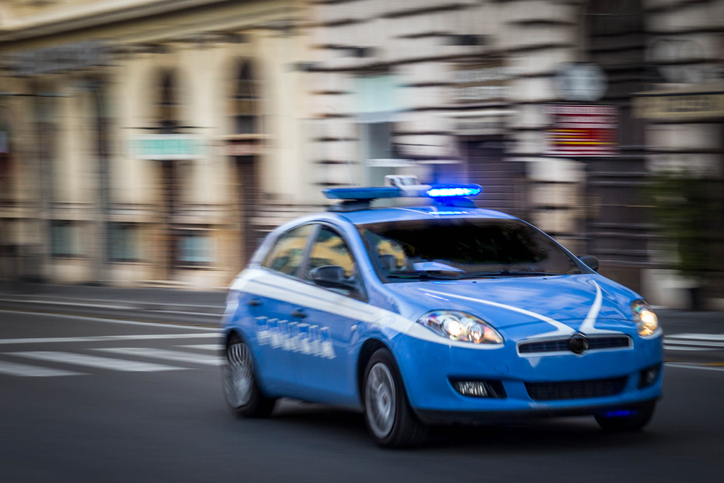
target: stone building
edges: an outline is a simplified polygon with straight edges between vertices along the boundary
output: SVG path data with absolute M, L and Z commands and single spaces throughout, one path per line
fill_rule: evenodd
M 62 0 L 53 1 L 7 0 L 0 4 L 0 59 L 0 278 L 31 277 L 54 281 L 218 287 L 228 283 L 268 228 L 324 204 L 322 188 L 355 184 L 381 184 L 386 174 L 415 174 L 424 182 L 474 181 L 485 188 L 478 205 L 514 213 L 544 229 L 577 254 L 597 255 L 603 273 L 641 292 L 655 304 L 683 305 L 680 289 L 687 283 L 673 272 L 645 192 L 652 175 L 662 166 L 693 166 L 712 177 L 722 177 L 722 77 L 724 0 L 177 0 Z
M 640 94 L 670 86 L 714 91 L 714 98 L 721 99 L 721 69 L 724 16 L 723 1 L 631 0 L 525 0 L 509 1 L 477 0 L 321 0 L 309 8 L 316 25 L 311 40 L 314 56 L 306 67 L 312 80 L 312 114 L 316 120 L 317 184 L 321 186 L 347 185 L 350 179 L 378 184 L 387 173 L 415 173 L 424 181 L 471 181 L 485 188 L 478 205 L 515 213 L 541 227 L 577 254 L 593 254 L 601 260 L 601 272 L 645 294 L 654 304 L 682 305 L 682 293 L 673 289 L 683 283 L 669 268 L 670 260 L 656 252 L 661 246 L 646 191 L 657 160 L 667 156 L 680 163 L 702 163 L 719 172 L 722 159 L 721 107 L 710 109 L 703 121 L 696 115 L 687 120 L 674 116 L 654 118 L 633 108 Z
M 0 243 L 3 253 L 0 277 L 44 280 L 57 283 L 150 284 L 211 288 L 225 286 L 248 258 L 263 230 L 279 222 L 276 212 L 301 205 L 306 170 L 299 160 L 299 121 L 304 95 L 299 84 L 300 73 L 292 68 L 305 51 L 291 27 L 299 22 L 300 2 L 289 0 L 230 1 L 208 0 L 43 1 L 9 0 L 0 3 L 0 53 L 3 71 L 0 80 L 0 122 L 2 162 L 0 205 Z

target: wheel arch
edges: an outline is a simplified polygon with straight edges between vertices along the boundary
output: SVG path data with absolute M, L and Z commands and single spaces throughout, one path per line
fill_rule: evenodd
M 380 339 L 373 337 L 366 340 L 362 345 L 359 351 L 357 359 L 356 376 L 356 383 L 359 401 L 364 405 L 363 396 L 364 373 L 368 363 L 374 353 L 378 350 L 383 348 L 388 350 L 394 356 L 390 347 Z

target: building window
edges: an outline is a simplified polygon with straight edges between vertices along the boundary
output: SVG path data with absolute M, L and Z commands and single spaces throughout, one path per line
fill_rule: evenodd
M 253 75 L 250 62 L 244 61 L 239 68 L 237 74 L 233 96 L 232 109 L 232 114 L 235 134 L 252 134 L 257 132 L 256 118 L 258 98 L 256 84 Z
M 177 84 L 176 77 L 173 71 L 168 70 L 161 73 L 161 79 L 158 85 L 158 90 L 156 108 L 156 115 L 161 133 L 176 133 L 180 127 L 180 105 L 178 101 L 180 97 Z
M 213 262 L 212 239 L 206 232 L 199 231 L 197 232 L 182 232 L 178 238 L 178 261 L 181 266 L 202 266 L 209 265 Z
M 137 236 L 138 230 L 134 225 L 122 223 L 114 223 L 109 226 L 108 238 L 109 236 L 108 248 L 110 261 L 119 262 L 123 262 L 138 261 L 140 258 L 137 251 L 138 249 Z
M 51 225 L 51 255 L 54 257 L 76 257 L 83 255 L 83 245 L 82 230 L 81 226 L 75 224 L 67 221 L 54 221 Z

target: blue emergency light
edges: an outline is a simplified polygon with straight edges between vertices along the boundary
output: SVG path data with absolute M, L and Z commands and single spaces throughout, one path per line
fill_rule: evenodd
M 426 197 L 438 199 L 445 198 L 464 198 L 476 196 L 482 192 L 481 186 L 474 184 L 446 184 L 442 185 L 417 185 L 393 187 L 367 187 L 335 188 L 322 191 L 328 199 L 346 200 L 369 201 L 376 199 L 391 198 L 414 197 Z

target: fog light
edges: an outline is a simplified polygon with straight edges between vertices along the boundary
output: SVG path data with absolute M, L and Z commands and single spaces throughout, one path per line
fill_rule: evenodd
M 485 398 L 505 398 L 506 394 L 502 384 L 500 381 L 477 381 L 453 380 L 451 382 L 456 391 L 465 396 Z
M 640 371 L 638 388 L 640 389 L 648 387 L 654 384 L 658 379 L 660 371 L 660 365 L 656 365 L 645 369 Z
M 457 384 L 457 390 L 462 394 L 467 396 L 480 397 L 488 397 L 489 395 L 487 388 L 484 382 L 480 381 L 459 381 Z

